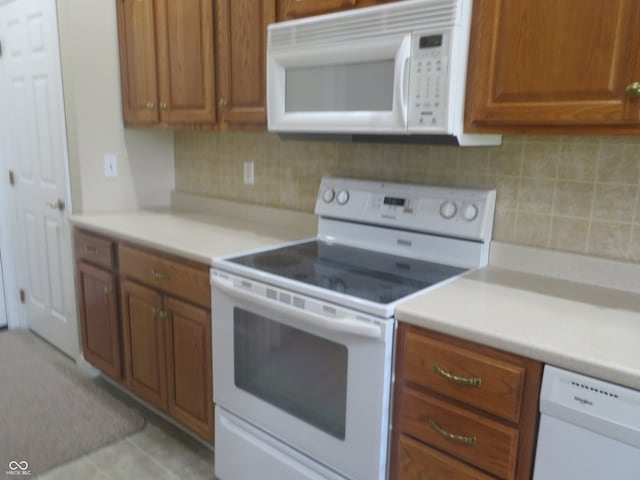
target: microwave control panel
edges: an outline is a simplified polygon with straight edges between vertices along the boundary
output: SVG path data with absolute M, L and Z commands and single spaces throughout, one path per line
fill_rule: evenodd
M 427 131 L 446 131 L 447 121 L 449 53 L 449 35 L 443 32 L 430 34 L 413 34 L 412 42 L 408 110 L 408 122 L 410 127 L 423 128 Z

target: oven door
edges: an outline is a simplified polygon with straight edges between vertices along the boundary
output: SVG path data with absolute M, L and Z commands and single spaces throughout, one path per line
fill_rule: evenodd
M 387 457 L 394 321 L 386 319 L 378 319 L 263 284 L 213 270 L 212 274 L 214 397 L 217 404 L 300 452 L 341 474 L 350 478 L 371 480 L 385 478 Z M 226 460 L 216 458 L 216 464 Z

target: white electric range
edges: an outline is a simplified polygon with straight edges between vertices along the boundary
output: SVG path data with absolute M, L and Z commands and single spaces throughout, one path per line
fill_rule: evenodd
M 472 269 L 487 265 L 495 201 L 495 191 L 425 186 L 323 177 L 314 210 L 320 219 L 316 238 L 214 260 L 211 273 L 212 295 L 214 389 L 216 433 L 215 473 L 220 480 L 275 479 L 281 480 L 338 479 L 374 480 L 387 478 L 387 467 L 395 324 L 394 309 L 398 302 L 447 282 Z

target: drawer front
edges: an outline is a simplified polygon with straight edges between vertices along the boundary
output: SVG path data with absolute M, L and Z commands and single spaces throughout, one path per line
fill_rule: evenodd
M 111 240 L 76 230 L 74 233 L 75 254 L 78 259 L 82 259 L 90 263 L 108 268 L 109 269 L 113 268 L 115 264 L 114 244 Z
M 119 261 L 121 274 L 132 278 L 178 297 L 188 300 L 209 309 L 211 309 L 209 276 L 207 267 L 197 268 L 185 263 L 158 255 L 133 247 L 120 244 L 119 249 Z
M 524 388 L 525 367 L 509 363 L 463 348 L 408 330 L 406 334 L 404 379 L 422 386 L 515 423 L 519 422 L 522 396 Z
M 398 474 L 394 477 L 399 480 L 494 480 L 495 477 L 491 477 L 451 457 L 401 434 L 399 442 L 399 457 Z
M 455 407 L 433 397 L 404 387 L 402 393 L 401 431 L 430 445 L 448 453 L 500 478 L 509 480 L 514 478 L 517 460 L 518 438 L 518 430 L 460 408 Z

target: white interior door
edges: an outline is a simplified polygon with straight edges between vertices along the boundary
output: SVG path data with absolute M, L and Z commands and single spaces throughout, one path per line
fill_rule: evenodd
M 0 0 L 0 38 L 2 42 L 3 84 L 0 94 L 6 95 L 9 135 L 9 161 L 15 171 L 16 235 L 17 275 L 20 286 L 26 290 L 26 321 L 31 329 L 74 358 L 79 355 L 71 247 L 71 236 L 68 218 L 68 172 L 62 89 L 55 0 Z

